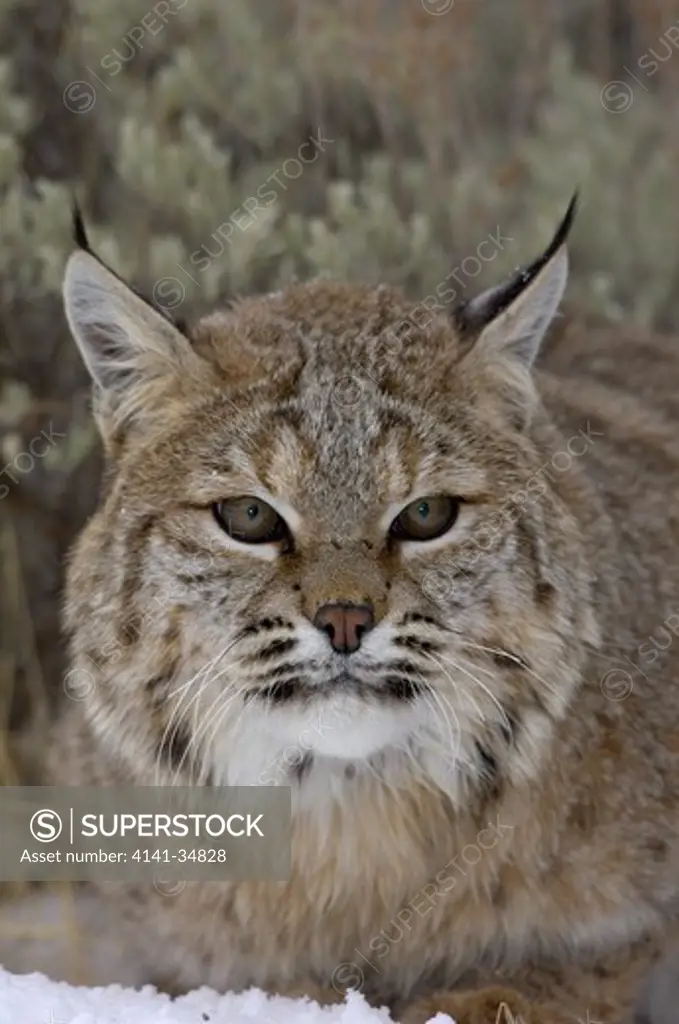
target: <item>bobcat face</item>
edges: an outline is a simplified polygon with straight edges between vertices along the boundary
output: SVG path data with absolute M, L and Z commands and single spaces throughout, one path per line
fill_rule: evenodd
M 391 782 L 414 775 L 434 781 L 459 798 L 470 786 L 495 785 L 502 773 L 530 774 L 577 678 L 582 640 L 593 634 L 577 529 L 551 483 L 538 475 L 545 458 L 541 411 L 531 379 L 531 363 L 563 292 L 566 276 L 565 237 L 573 208 L 544 256 L 504 285 L 485 293 L 450 320 L 439 312 L 422 328 L 407 320 L 411 306 L 396 291 L 318 282 L 248 301 L 202 320 L 186 335 L 119 281 L 87 248 L 70 257 L 64 296 L 69 322 L 95 383 L 95 411 L 109 459 L 105 496 L 75 550 L 68 580 L 67 625 L 72 636 L 73 672 L 88 672 L 92 682 L 85 709 L 101 738 L 142 779 L 227 784 L 302 784 L 312 769 L 341 780 L 375 772 Z

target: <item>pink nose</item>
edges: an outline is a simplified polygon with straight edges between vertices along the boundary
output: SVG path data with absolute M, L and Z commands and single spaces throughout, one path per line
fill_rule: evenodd
M 363 635 L 375 626 L 373 608 L 365 603 L 360 605 L 346 602 L 325 603 L 317 611 L 313 620 L 316 627 L 327 634 L 334 650 L 343 653 L 352 653 L 359 648 Z

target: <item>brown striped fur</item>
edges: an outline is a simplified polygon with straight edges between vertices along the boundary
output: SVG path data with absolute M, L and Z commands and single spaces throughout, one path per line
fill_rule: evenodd
M 446 1009 L 462 1024 L 495 1024 L 502 1003 L 526 1024 L 627 1020 L 641 980 L 676 925 L 679 884 L 679 642 L 679 567 L 675 497 L 679 488 L 679 352 L 675 341 L 617 328 L 585 329 L 574 322 L 549 339 L 532 374 L 521 331 L 511 340 L 516 304 L 471 333 L 442 311 L 418 328 L 409 318 L 413 305 L 395 290 L 321 281 L 242 301 L 195 324 L 186 338 L 81 253 L 73 258 L 65 293 L 69 318 L 98 384 L 96 410 L 110 459 L 108 488 L 70 559 L 65 619 L 74 669 L 93 675 L 86 699 L 68 708 L 54 746 L 58 776 L 71 783 L 290 784 L 293 788 L 293 870 L 289 883 L 192 883 L 173 899 L 141 886 L 121 890 L 121 901 L 152 978 L 171 977 L 181 986 L 341 989 L 357 982 L 376 1003 L 386 1001 L 410 1024 Z M 262 554 L 227 542 L 210 512 L 211 502 L 256 490 L 290 515 L 295 548 Z M 378 624 L 354 658 L 359 689 L 348 694 L 330 686 L 337 660 L 309 621 L 320 603 L 339 599 L 373 602 Z M 438 492 L 463 498 L 461 518 L 443 541 L 411 551 L 387 541 L 385 513 L 418 495 Z M 111 293 L 138 335 L 108 368 L 96 349 L 104 295 Z M 563 256 L 561 247 L 533 282 L 532 307 L 559 303 L 543 279 Z M 394 678 L 425 681 L 423 692 L 401 699 Z M 243 698 L 268 682 L 270 703 Z

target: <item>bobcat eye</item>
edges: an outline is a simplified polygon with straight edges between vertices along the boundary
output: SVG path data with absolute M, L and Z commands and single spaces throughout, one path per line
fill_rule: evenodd
M 288 527 L 284 520 L 269 504 L 254 496 L 243 496 L 217 502 L 213 506 L 213 512 L 217 521 L 227 534 L 236 540 L 253 544 L 277 541 L 288 536 Z
M 460 500 L 447 496 L 426 496 L 411 503 L 403 509 L 390 525 L 389 534 L 396 539 L 422 541 L 438 538 L 448 531 L 456 521 L 459 513 Z

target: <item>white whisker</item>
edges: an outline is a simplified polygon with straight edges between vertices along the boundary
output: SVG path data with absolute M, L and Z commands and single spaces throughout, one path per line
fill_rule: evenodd
M 211 720 L 211 713 L 215 706 L 227 695 L 227 706 L 238 696 L 240 691 L 225 694 L 225 690 L 219 690 L 216 696 L 205 713 L 202 724 L 199 729 L 197 718 L 200 711 L 200 702 L 194 703 L 194 718 L 191 738 L 175 771 L 175 777 L 179 777 L 185 762 L 188 758 L 190 769 L 193 763 L 191 759 L 193 750 L 197 750 L 201 735 L 208 726 Z M 194 700 L 201 696 L 208 685 L 215 684 L 228 672 L 234 670 L 241 662 L 241 658 L 227 665 L 212 677 L 207 676 Z
M 178 687 L 169 695 L 168 699 L 181 693 L 181 698 L 173 708 L 163 733 L 156 757 L 155 776 L 159 785 L 161 775 L 160 766 L 163 753 L 167 745 L 171 747 L 182 719 L 202 691 L 209 680 L 209 672 L 235 644 L 236 640 L 225 645 L 219 653 L 207 662 L 186 682 Z M 185 708 L 183 706 L 191 688 L 199 679 L 204 676 L 203 682 L 199 684 L 197 692 Z
M 487 695 L 500 713 L 501 719 L 508 729 L 512 728 L 506 710 L 497 698 L 488 687 L 469 670 L 449 655 L 440 656 L 457 670 L 461 671 L 480 687 Z
M 453 678 L 439 659 L 439 658 L 431 653 L 427 653 L 427 657 L 433 661 L 451 684 L 459 698 L 461 691 L 457 681 Z M 471 694 L 467 691 L 463 691 L 463 699 L 468 700 L 474 709 L 480 722 L 485 720 L 482 710 Z
M 464 640 L 464 645 L 472 649 L 499 655 L 508 658 L 524 671 L 538 680 L 551 693 L 558 698 L 558 692 L 553 684 L 549 683 L 538 674 L 535 670 L 530 667 L 521 659 L 502 648 L 484 645 L 479 644 L 475 642 Z

